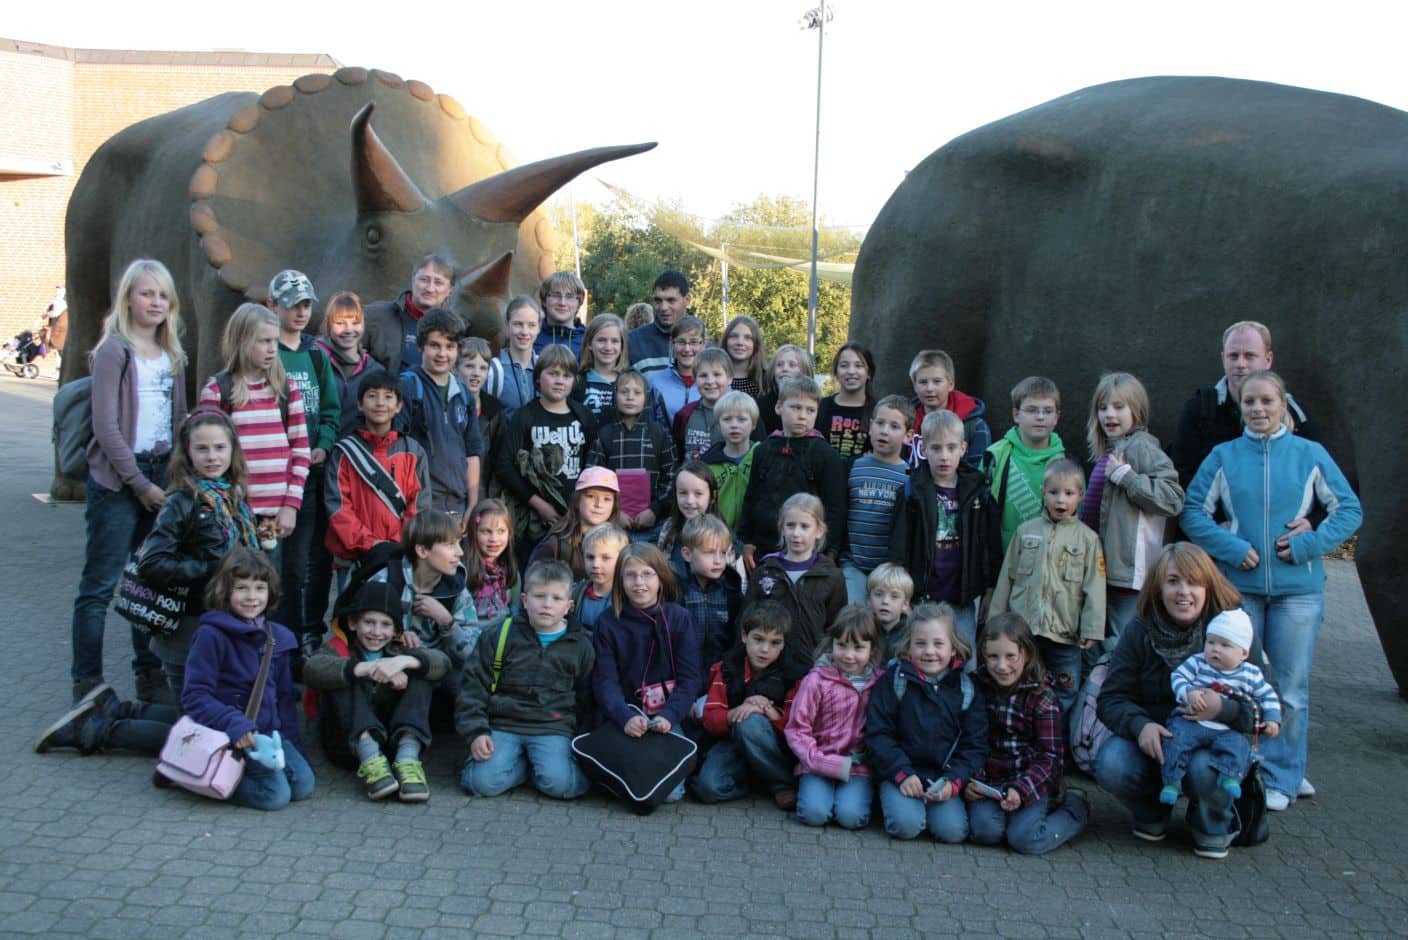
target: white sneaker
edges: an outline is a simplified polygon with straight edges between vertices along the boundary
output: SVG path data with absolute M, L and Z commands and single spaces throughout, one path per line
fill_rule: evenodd
M 1278 812 L 1287 810 L 1291 801 L 1288 795 L 1280 791 L 1269 788 L 1266 792 L 1266 806 L 1269 811 Z
M 1314 798 L 1317 794 L 1316 789 L 1310 781 L 1306 778 L 1302 778 L 1298 786 L 1296 794 L 1297 798 Z

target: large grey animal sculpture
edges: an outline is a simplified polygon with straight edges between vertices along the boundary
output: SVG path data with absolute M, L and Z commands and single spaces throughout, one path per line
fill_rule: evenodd
M 899 392 L 916 349 L 937 345 L 955 356 L 960 387 L 986 397 L 997 434 L 1008 424 L 1010 387 L 1027 373 L 1055 378 L 1064 396 L 1061 432 L 1069 447 L 1081 450 L 1089 396 L 1102 371 L 1127 370 L 1143 378 L 1153 400 L 1153 431 L 1166 445 L 1192 389 L 1220 378 L 1218 354 L 1222 329 L 1240 319 L 1262 320 L 1273 331 L 1276 368 L 1310 411 L 1329 450 L 1358 486 L 1366 512 L 1356 555 L 1362 585 L 1400 695 L 1408 695 L 1408 553 L 1399 537 L 1408 532 L 1408 504 L 1400 478 L 1408 467 L 1408 425 L 1403 416 L 1405 335 L 1408 331 L 1408 114 L 1370 101 L 1307 89 L 1212 77 L 1150 77 L 1086 88 L 974 130 L 938 149 L 911 171 L 880 213 L 863 244 L 855 271 L 850 335 L 874 349 L 878 371 Z M 1337 626 L 1332 609 L 1323 630 L 1331 643 Z
M 552 226 L 539 206 L 561 186 L 593 166 L 653 148 L 653 143 L 592 149 L 521 166 L 481 123 L 452 98 L 387 72 L 349 67 L 330 74 L 311 74 L 265 92 L 224 94 L 135 124 L 110 138 L 90 159 L 71 197 L 66 225 L 68 286 L 73 349 L 91 350 L 120 272 L 135 257 L 163 260 L 176 282 L 192 367 L 186 371 L 193 385 L 221 368 L 219 349 L 224 322 L 241 301 L 264 301 L 271 276 L 289 266 L 309 274 L 321 299 L 338 290 L 354 290 L 367 302 L 395 297 L 408 285 L 414 260 L 433 251 L 455 258 L 466 271 L 457 282 L 451 304 L 480 336 L 497 333 L 508 296 L 533 292 L 554 267 Z M 68 356 L 64 361 L 63 382 L 87 374 L 87 356 Z

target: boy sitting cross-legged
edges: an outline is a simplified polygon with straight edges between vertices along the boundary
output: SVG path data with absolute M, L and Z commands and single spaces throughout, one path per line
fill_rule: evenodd
M 432 689 L 449 671 L 450 661 L 445 653 L 427 646 L 411 648 L 403 640 L 401 602 L 392 586 L 384 582 L 368 582 L 338 598 L 331 635 L 304 666 L 304 683 L 321 694 L 318 726 L 324 752 L 333 765 L 356 768 L 369 799 L 378 800 L 398 792 L 402 802 L 427 801 L 429 794 L 420 754 L 431 742 L 429 717 Z M 394 763 L 389 764 L 384 749 L 393 747 Z
M 584 630 L 566 619 L 571 603 L 572 573 L 566 564 L 554 561 L 534 563 L 524 576 L 521 610 L 496 628 L 485 630 L 467 668 L 455 715 L 456 729 L 469 741 L 471 754 L 461 777 L 461 785 L 471 796 L 497 796 L 529 780 L 541 794 L 560 799 L 577 798 L 587 791 L 588 782 L 575 763 L 570 746 L 576 727 L 577 684 L 590 674 L 595 661 L 594 647 Z
M 703 715 L 704 730 L 715 742 L 690 786 L 696 798 L 705 803 L 721 802 L 745 796 L 754 780 L 767 786 L 778 806 L 786 811 L 796 807 L 795 761 L 783 734 L 796 687 L 785 680 L 781 657 L 791 625 L 787 610 L 780 603 L 765 601 L 751 606 L 740 624 L 741 645 L 734 646 L 711 670 Z

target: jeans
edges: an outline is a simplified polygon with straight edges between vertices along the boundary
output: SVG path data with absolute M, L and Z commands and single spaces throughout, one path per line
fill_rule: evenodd
M 177 630 L 171 634 L 150 637 L 150 650 L 160 661 L 162 670 L 168 686 L 179 701 L 184 686 L 185 662 L 199 626 L 199 614 L 192 615 L 189 611 L 181 617 Z
M 274 618 L 300 637 L 310 632 L 319 635 L 323 632 L 322 617 L 325 613 L 331 575 L 328 570 L 331 560 L 325 549 L 320 553 L 315 550 L 315 545 L 321 545 L 326 533 L 327 515 L 324 504 L 322 467 L 311 468 L 305 484 L 301 506 L 297 514 L 294 531 L 282 542 L 280 602 Z M 320 554 L 323 570 L 315 575 L 309 561 L 319 559 Z M 321 598 L 316 594 L 321 584 Z
M 1213 768 L 1220 774 L 1241 781 L 1248 770 L 1251 754 L 1250 744 L 1246 737 L 1235 730 L 1210 728 L 1198 722 L 1176 716 L 1171 718 L 1167 727 L 1174 736 L 1163 742 L 1164 763 L 1161 769 L 1161 777 L 1165 786 L 1176 785 L 1182 780 L 1193 754 L 1201 750 L 1207 751 Z
M 960 796 L 956 795 L 942 802 L 931 802 L 904 795 L 896 784 L 887 780 L 880 784 L 880 797 L 886 832 L 893 838 L 908 840 L 915 838 L 927 829 L 936 840 L 947 843 L 962 843 L 969 834 L 968 815 Z
M 72 611 L 71 632 L 72 653 L 71 680 L 75 682 L 101 678 L 103 671 L 103 643 L 106 615 L 123 568 L 129 556 L 142 543 L 155 521 L 155 513 L 147 511 L 129 489 L 109 490 L 97 483 L 90 473 L 87 477 L 85 518 L 86 532 L 85 559 Z M 148 649 L 148 635 L 130 626 L 134 673 L 159 668 L 161 663 Z M 155 486 L 164 487 L 166 476 L 166 458 L 141 455 L 136 458 L 139 469 Z
M 171 728 L 181 716 L 180 709 L 175 706 L 134 702 L 122 702 L 100 732 L 99 749 L 123 749 L 158 757 L 167 739 Z
M 845 582 L 848 603 L 866 603 L 868 599 L 868 593 L 866 587 L 868 572 L 863 571 L 848 559 L 839 565 Z
M 528 781 L 530 769 L 532 786 L 544 795 L 558 799 L 571 799 L 579 797 L 587 791 L 589 783 L 578 767 L 572 754 L 570 737 L 558 734 L 524 735 L 503 731 L 491 731 L 494 752 L 487 761 L 479 762 L 470 757 L 465 766 L 460 780 L 462 788 L 472 796 L 488 797 L 497 796 Z
M 794 769 L 796 761 L 779 733 L 762 714 L 754 714 L 732 726 L 730 738 L 719 740 L 708 752 L 699 773 L 692 779 L 690 788 L 696 798 L 705 803 L 722 802 L 747 796 L 751 779 L 758 779 L 772 792 L 795 787 Z
M 246 769 L 242 780 L 228 800 L 233 803 L 255 809 L 270 811 L 282 809 L 290 802 L 308 799 L 312 794 L 315 784 L 314 773 L 307 761 L 296 747 L 286 741 L 284 745 L 285 767 L 281 770 L 271 769 L 254 760 L 246 759 Z
M 1063 719 L 1068 714 L 1076 699 L 1080 687 L 1083 661 L 1081 648 L 1078 643 L 1069 645 L 1055 642 L 1045 637 L 1035 637 L 1036 643 L 1046 670 L 1052 678 L 1053 690 Z
M 1094 775 L 1099 786 L 1116 798 L 1130 810 L 1137 828 L 1145 832 L 1162 834 L 1166 828 L 1172 809 L 1158 802 L 1158 793 L 1162 786 L 1160 765 L 1143 753 L 1134 741 L 1114 735 L 1106 741 L 1095 757 Z M 1225 848 L 1231 843 L 1235 821 L 1232 795 L 1217 785 L 1218 772 L 1212 767 L 1209 751 L 1201 750 L 1193 753 L 1181 784 L 1183 793 L 1188 796 L 1187 821 L 1199 846 Z
M 860 829 L 868 825 L 873 797 L 873 785 L 870 778 L 853 776 L 842 782 L 806 772 L 798 780 L 797 818 L 808 826 L 822 826 L 832 820 L 845 829 Z
M 968 644 L 972 652 L 964 666 L 964 673 L 973 674 L 981 657 L 981 652 L 977 647 L 976 601 L 965 605 L 953 605 L 955 612 L 955 623 L 956 631 Z
M 1040 855 L 1059 847 L 1083 831 L 1089 820 L 1089 807 L 1079 794 L 1070 791 L 1062 807 L 1048 812 L 1049 800 L 1044 796 L 1035 804 L 1009 812 L 1004 811 L 998 801 L 988 798 L 967 803 L 971 839 L 975 844 L 998 845 L 1005 839 L 1010 847 L 1019 854 Z
M 1261 742 L 1263 775 L 1267 786 L 1295 800 L 1300 781 L 1305 777 L 1308 758 L 1308 721 L 1310 702 L 1310 679 L 1314 650 L 1323 621 L 1324 594 L 1317 593 L 1274 597 L 1243 595 L 1243 608 L 1252 620 L 1253 626 L 1275 671 L 1282 710 L 1282 719 L 1279 736 Z

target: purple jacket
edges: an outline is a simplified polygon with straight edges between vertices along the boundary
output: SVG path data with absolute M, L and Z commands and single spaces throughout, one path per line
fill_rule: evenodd
M 852 776 L 871 777 L 871 769 L 861 761 L 851 762 L 850 757 L 862 753 L 864 744 L 863 734 L 870 691 L 883 673 L 875 669 L 860 691 L 830 663 L 829 657 L 825 657 L 802 679 L 795 696 L 785 732 L 787 743 L 798 758 L 797 774 L 813 774 L 844 782 Z
M 264 620 L 246 621 L 220 610 L 203 613 L 188 656 L 181 705 L 187 715 L 202 725 L 225 732 L 233 741 L 254 730 L 265 735 L 277 729 L 285 742 L 300 745 L 297 709 L 289 656 L 297 647 L 297 639 L 284 625 L 273 624 L 275 647 L 267 683 L 256 722 L 243 715 L 258 674 L 265 641 Z
M 135 492 L 151 483 L 138 468 L 132 448 L 135 438 L 138 409 L 135 364 L 127 359 L 135 354 L 126 340 L 114 335 L 100 344 L 93 356 L 91 367 L 92 439 L 87 450 L 88 469 L 96 482 L 107 490 L 119 491 L 125 486 Z M 178 430 L 187 413 L 184 365 L 173 364 L 172 409 L 172 446 L 178 441 Z
M 593 637 L 597 661 L 592 673 L 592 688 L 599 707 L 609 720 L 622 728 L 637 713 L 631 706 L 642 707 L 642 687 L 673 679 L 675 686 L 660 714 L 679 728 L 693 702 L 704 691 L 704 678 L 699 665 L 700 645 L 690 613 L 677 604 L 667 602 L 645 612 L 627 605 L 618 616 L 609 605 L 597 621 Z

